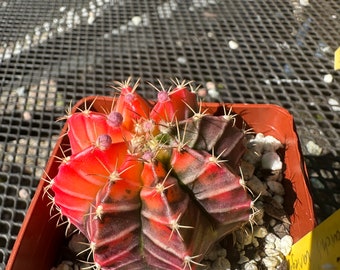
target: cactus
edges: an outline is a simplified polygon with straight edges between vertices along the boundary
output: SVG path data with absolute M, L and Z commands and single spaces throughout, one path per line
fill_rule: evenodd
M 183 82 L 168 90 L 158 90 L 158 100 L 152 105 L 137 93 L 137 83 L 131 87 L 130 80 L 117 85 L 120 94 L 109 113 L 93 112 L 88 107 L 65 117 L 68 127 L 68 136 L 71 150 L 69 155 L 62 158 L 57 175 L 49 181 L 49 195 L 60 214 L 79 229 L 89 240 L 89 248 L 93 256 L 93 268 L 101 269 L 196 269 L 213 244 L 229 233 L 239 228 L 249 221 L 253 215 L 253 202 L 244 185 L 238 169 L 240 160 L 245 150 L 244 141 L 244 130 L 237 128 L 229 115 L 216 116 L 208 114 L 197 101 L 195 92 L 190 91 L 189 83 Z

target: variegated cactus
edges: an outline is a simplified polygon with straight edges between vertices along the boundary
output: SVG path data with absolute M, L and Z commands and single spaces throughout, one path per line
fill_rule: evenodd
M 131 86 L 129 81 L 117 85 L 120 93 L 110 112 L 104 113 L 95 112 L 87 108 L 66 116 L 71 154 L 62 158 L 58 173 L 49 183 L 49 194 L 55 207 L 68 221 L 76 226 L 88 239 L 95 269 L 196 269 L 211 246 L 222 237 L 251 220 L 253 203 L 243 184 L 242 178 L 239 174 L 239 161 L 245 150 L 244 141 L 244 131 L 236 127 L 232 118 L 228 115 L 217 116 L 208 114 L 197 101 L 196 95 L 185 82 L 179 83 L 169 91 L 158 90 L 158 99 L 153 106 L 137 93 L 137 85 Z

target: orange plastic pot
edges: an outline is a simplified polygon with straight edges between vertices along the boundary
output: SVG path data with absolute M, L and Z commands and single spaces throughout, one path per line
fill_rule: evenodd
M 292 224 L 290 233 L 295 242 L 305 235 L 315 227 L 315 221 L 312 201 L 309 190 L 308 179 L 305 164 L 301 154 L 298 137 L 296 133 L 293 118 L 288 111 L 276 105 L 260 104 L 224 104 L 228 108 L 232 107 L 233 112 L 237 114 L 257 133 L 261 132 L 266 135 L 272 135 L 285 144 L 284 159 L 285 166 L 284 177 L 289 180 L 286 191 L 287 194 L 285 200 L 291 204 L 291 212 L 290 219 Z M 26 216 L 12 251 L 7 267 L 8 270 L 19 270 L 24 269 L 28 270 L 45 269 L 49 269 L 56 263 L 62 243 L 65 241 L 65 226 L 56 227 L 57 219 L 51 219 L 49 203 L 47 196 L 43 197 L 44 189 L 47 184 L 45 181 L 41 181 L 37 189 Z M 59 163 L 58 156 L 61 156 L 61 149 L 66 148 L 68 143 L 67 136 L 62 136 L 68 130 L 65 125 L 61 132 L 61 135 L 46 166 L 46 174 L 52 178 L 57 174 Z M 92 104 L 91 111 L 107 112 L 111 110 L 111 106 L 114 99 L 110 97 L 88 97 L 78 102 L 73 108 L 72 112 L 89 105 Z M 223 108 L 221 104 L 213 103 L 206 103 L 204 106 L 208 109 L 210 113 L 223 113 Z

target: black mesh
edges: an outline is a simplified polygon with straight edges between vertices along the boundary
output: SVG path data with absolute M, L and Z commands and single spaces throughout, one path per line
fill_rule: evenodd
M 213 81 L 223 101 L 239 103 L 273 103 L 288 109 L 294 116 L 303 151 L 312 180 L 314 198 L 317 205 L 318 220 L 323 219 L 339 208 L 340 196 L 339 182 L 340 124 L 340 80 L 339 71 L 333 71 L 334 50 L 340 45 L 340 6 L 337 0 L 311 1 L 309 6 L 301 6 L 297 0 L 264 1 L 225 0 L 143 1 L 104 0 L 82 1 L 17 1 L 0 1 L 0 216 L 0 266 L 4 267 L 9 255 L 49 154 L 63 124 L 55 120 L 64 114 L 65 107 L 87 95 L 111 95 L 113 90 L 109 85 L 115 80 L 125 80 L 130 76 L 141 79 L 140 91 L 148 98 L 155 98 L 155 92 L 147 82 L 158 85 L 158 78 L 168 87 L 172 78 L 192 80 L 198 85 L 205 86 L 208 81 Z M 311 140 L 323 149 L 321 156 L 314 156 L 306 146 Z M 323 79 L 328 74 L 334 78 L 329 84 Z

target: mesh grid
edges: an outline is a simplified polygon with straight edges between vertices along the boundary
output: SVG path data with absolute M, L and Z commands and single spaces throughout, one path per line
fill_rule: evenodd
M 65 107 L 87 95 L 110 95 L 114 92 L 108 85 L 114 80 L 125 80 L 130 76 L 141 79 L 140 92 L 148 98 L 156 98 L 147 81 L 159 86 L 157 79 L 161 80 L 167 88 L 170 84 L 170 78 L 193 80 L 195 84 L 204 86 L 209 81 L 214 82 L 224 102 L 271 103 L 281 105 L 293 114 L 312 181 L 314 198 L 317 205 L 319 221 L 323 219 L 339 207 L 339 198 L 340 108 L 340 82 L 339 71 L 333 71 L 333 53 L 340 43 L 339 29 L 340 8 L 336 0 L 314 1 L 308 6 L 300 6 L 298 0 L 282 1 L 203 0 L 169 1 L 125 1 L 121 0 L 59 1 L 52 3 L 41 1 L 0 1 L 0 201 L 0 267 L 4 267 L 49 154 L 63 124 L 54 120 L 63 115 Z M 323 148 L 322 156 L 314 157 L 305 147 L 310 140 Z M 332 83 L 326 83 L 323 77 L 330 73 L 333 77 Z M 239 47 L 233 50 L 229 43 L 232 39 Z M 322 199 L 326 195 L 328 199 L 324 204 Z

